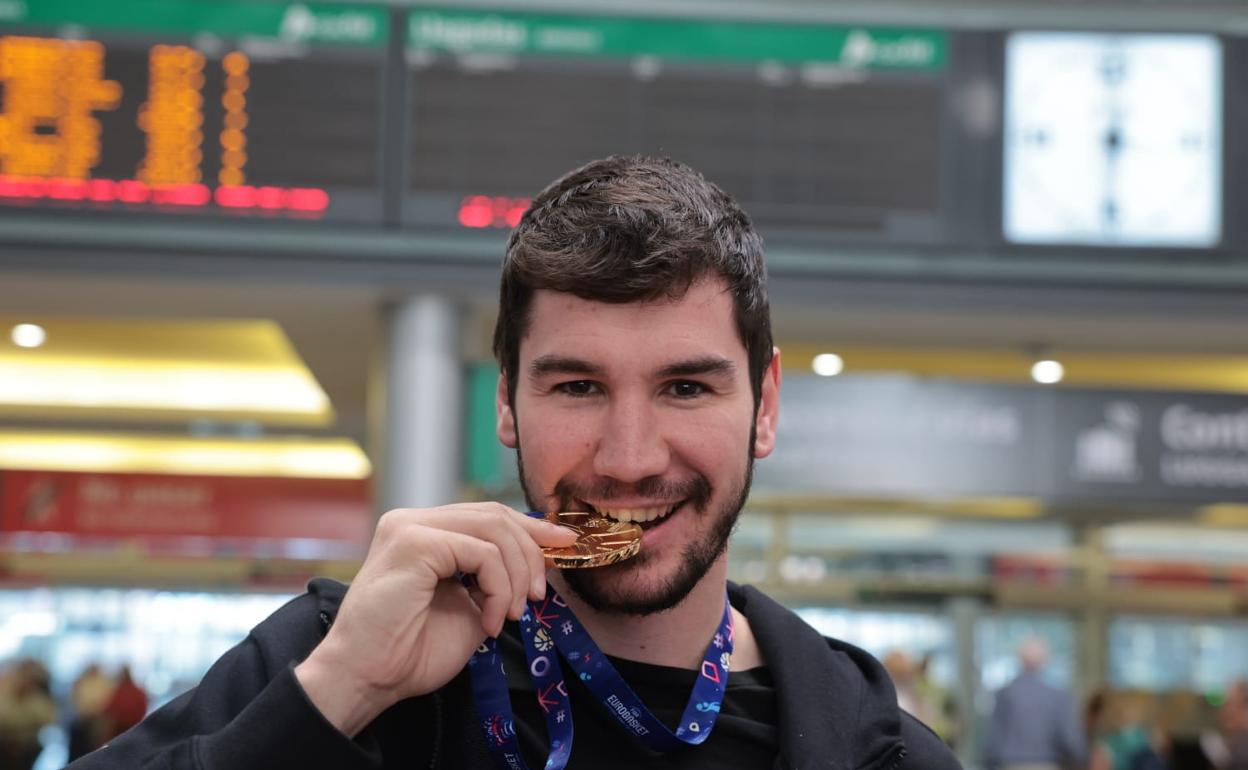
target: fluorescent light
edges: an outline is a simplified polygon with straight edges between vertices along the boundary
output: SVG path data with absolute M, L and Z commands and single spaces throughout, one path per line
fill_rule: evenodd
M 46 330 L 39 325 L 28 323 L 22 323 L 14 326 L 11 331 L 11 339 L 14 344 L 23 348 L 37 348 L 43 345 L 47 338 Z
M 43 420 L 76 419 L 132 420 L 137 419 L 212 419 L 253 421 L 269 424 L 328 426 L 335 416 L 329 398 L 278 325 L 265 320 L 195 321 L 40 318 L 48 343 L 35 351 L 0 346 L 0 414 Z M 19 330 L 27 319 L 0 316 L 0 324 Z M 34 341 L 34 333 L 23 330 L 21 338 Z
M 343 438 L 273 437 L 254 439 L 193 438 L 82 433 L 0 431 L 0 466 L 7 469 L 86 472 L 159 473 L 204 475 L 321 478 L 367 478 L 371 473 L 371 463 L 356 442 Z
M 1031 376 L 1034 381 L 1041 384 L 1055 384 L 1061 381 L 1065 374 L 1063 365 L 1058 361 L 1050 359 L 1036 361 L 1031 368 Z
M 194 362 L 156 362 L 76 358 L 67 359 L 48 356 L 26 362 L 16 357 L 0 360 L 0 404 L 29 407 L 102 407 L 120 409 L 307 415 L 329 414 L 331 408 L 328 397 L 308 371 L 275 366 L 227 366 Z
M 815 374 L 822 376 L 835 376 L 841 373 L 844 368 L 844 364 L 843 360 L 839 355 L 832 353 L 822 353 L 817 355 L 813 358 L 811 366 Z
M 1221 503 L 1204 506 L 1198 510 L 1200 523 L 1209 526 L 1248 527 L 1248 505 Z

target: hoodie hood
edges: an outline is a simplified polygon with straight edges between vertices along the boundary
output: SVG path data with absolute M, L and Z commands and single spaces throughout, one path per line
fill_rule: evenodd
M 843 642 L 825 638 L 797 615 L 754 588 L 729 583 L 730 603 L 747 618 L 778 691 L 788 694 L 778 701 L 779 735 L 782 753 L 776 766 L 796 770 L 882 770 L 900 762 L 903 755 L 901 714 L 892 682 L 880 663 L 865 651 Z

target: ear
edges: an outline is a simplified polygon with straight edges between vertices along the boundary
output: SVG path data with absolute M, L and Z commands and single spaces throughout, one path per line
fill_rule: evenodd
M 496 391 L 496 433 L 501 443 L 508 448 L 516 449 L 518 445 L 515 418 L 509 401 L 507 379 L 505 374 L 500 373 Z
M 769 455 L 774 450 L 778 417 L 781 376 L 781 354 L 779 348 L 773 347 L 771 362 L 765 372 L 762 380 L 759 407 L 756 414 L 755 439 L 753 450 L 754 457 L 760 459 Z

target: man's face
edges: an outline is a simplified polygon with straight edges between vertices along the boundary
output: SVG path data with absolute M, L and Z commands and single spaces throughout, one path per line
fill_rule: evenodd
M 534 296 L 528 330 L 520 345 L 513 410 L 507 402 L 506 383 L 499 382 L 499 439 L 520 451 L 522 483 L 530 506 L 543 510 L 594 510 L 614 518 L 643 522 L 641 554 L 631 560 L 604 568 L 563 571 L 570 588 L 595 609 L 644 615 L 669 608 L 679 602 L 720 558 L 747 492 L 753 458 L 767 456 L 773 447 L 779 384 L 778 354 L 765 375 L 758 414 L 754 410 L 746 350 L 736 331 L 731 297 L 722 280 L 708 279 L 695 283 L 680 300 L 612 304 L 585 300 L 569 294 L 539 290 Z

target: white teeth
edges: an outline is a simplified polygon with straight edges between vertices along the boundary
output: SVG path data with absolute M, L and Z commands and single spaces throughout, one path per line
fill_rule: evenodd
M 630 508 L 614 508 L 596 507 L 597 512 L 621 522 L 636 522 L 641 523 L 656 520 L 669 514 L 675 506 L 670 507 Z

